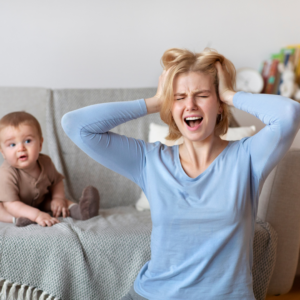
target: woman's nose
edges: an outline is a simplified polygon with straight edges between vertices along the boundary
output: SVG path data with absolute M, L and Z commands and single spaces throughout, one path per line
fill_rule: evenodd
M 190 96 L 188 98 L 187 96 L 186 103 L 187 109 L 192 110 L 190 109 L 195 109 L 196 107 L 196 103 L 194 97 Z

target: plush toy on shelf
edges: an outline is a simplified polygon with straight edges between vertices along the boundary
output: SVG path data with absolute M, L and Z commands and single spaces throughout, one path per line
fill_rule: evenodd
M 300 101 L 300 91 L 299 87 L 297 83 L 295 83 L 295 79 L 294 66 L 292 62 L 288 62 L 286 66 L 282 63 L 281 62 L 278 66 L 278 70 L 279 70 L 281 74 L 281 78 L 282 82 L 279 87 L 280 93 L 282 96 L 295 99 L 295 100 Z

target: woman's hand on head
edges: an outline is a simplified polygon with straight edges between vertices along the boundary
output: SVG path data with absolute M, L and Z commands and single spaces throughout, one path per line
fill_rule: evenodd
M 164 70 L 160 76 L 159 79 L 157 91 L 155 96 L 151 98 L 145 99 L 148 114 L 153 113 L 160 112 L 161 107 L 162 103 L 162 97 L 164 85 L 169 71 Z
M 233 106 L 233 96 L 234 96 L 236 92 L 233 89 L 232 85 L 230 81 L 230 77 L 226 68 L 223 68 L 223 67 L 219 61 L 218 60 L 215 64 L 217 70 L 219 83 L 219 92 L 220 100 L 225 103 L 229 105 Z
M 163 90 L 163 86 L 164 88 L 165 81 L 169 72 L 170 71 L 163 70 L 163 71 L 159 78 L 158 86 L 157 91 L 155 97 L 161 101 Z

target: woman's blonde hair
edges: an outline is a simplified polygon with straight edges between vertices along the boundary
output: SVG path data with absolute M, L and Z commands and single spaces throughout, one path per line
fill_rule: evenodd
M 171 110 L 174 100 L 174 95 L 173 86 L 174 80 L 178 74 L 190 72 L 199 72 L 210 75 L 212 77 L 218 100 L 223 109 L 222 114 L 217 116 L 215 131 L 216 136 L 226 134 L 229 124 L 231 114 L 228 105 L 221 101 L 219 97 L 218 86 L 219 85 L 217 71 L 215 64 L 218 60 L 228 73 L 230 80 L 231 87 L 233 90 L 235 83 L 235 79 L 236 73 L 235 68 L 231 61 L 230 61 L 213 49 L 205 48 L 203 52 L 199 53 L 194 53 L 185 49 L 173 48 L 166 51 L 162 56 L 161 63 L 164 69 L 170 71 L 165 81 L 162 97 L 163 102 L 160 114 L 161 118 L 169 127 L 169 135 L 165 138 L 168 140 L 176 140 L 182 136 L 172 116 Z

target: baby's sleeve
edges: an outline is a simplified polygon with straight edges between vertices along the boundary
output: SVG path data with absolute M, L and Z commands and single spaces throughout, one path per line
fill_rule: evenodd
M 19 192 L 18 176 L 17 175 L 11 168 L 6 169 L 2 168 L 0 168 L 0 202 L 5 202 L 20 201 Z

